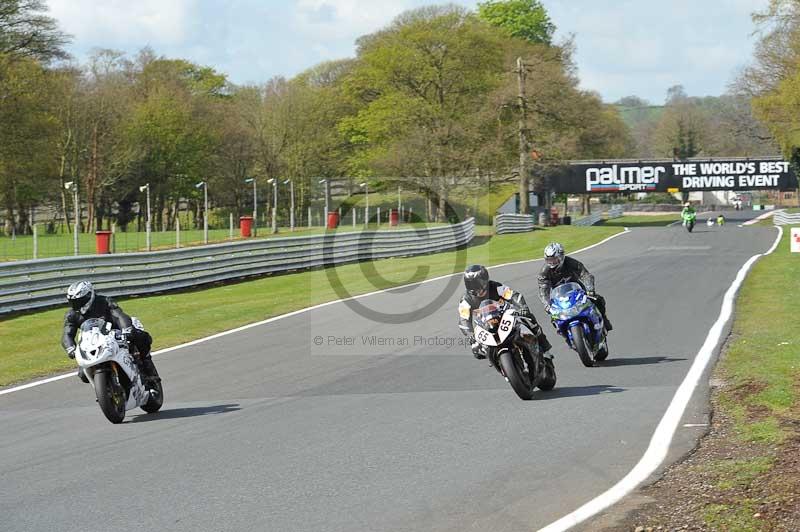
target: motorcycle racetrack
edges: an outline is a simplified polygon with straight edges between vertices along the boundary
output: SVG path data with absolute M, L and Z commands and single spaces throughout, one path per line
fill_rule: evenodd
M 520 401 L 503 378 L 484 361 L 474 360 L 457 327 L 456 307 L 462 287 L 459 277 L 449 277 L 317 308 L 154 356 L 166 390 L 164 407 L 157 415 L 132 410 L 123 425 L 112 425 L 102 416 L 89 386 L 72 377 L 0 396 L 0 531 L 264 530 L 277 531 L 525 531 L 543 528 L 612 487 L 640 461 L 657 426 L 717 318 L 724 295 L 744 263 L 773 246 L 777 231 L 766 226 L 737 227 L 754 216 L 731 210 L 723 227 L 708 227 L 702 214 L 692 234 L 681 227 L 639 227 L 575 256 L 596 276 L 597 291 L 606 298 L 614 330 L 609 334 L 610 356 L 600 367 L 586 368 L 550 326 L 538 301 L 536 279 L 541 261 L 489 268 L 492 277 L 522 292 L 552 342 L 558 381 L 553 392 L 537 392 L 533 401 Z M 671 460 L 689 449 L 706 424 L 705 390 L 701 384 L 683 416 L 670 453 Z

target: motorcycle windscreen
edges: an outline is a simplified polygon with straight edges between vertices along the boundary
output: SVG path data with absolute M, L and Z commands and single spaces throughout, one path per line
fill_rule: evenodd
M 505 308 L 505 304 L 490 300 L 486 300 L 480 304 L 479 308 L 473 311 L 473 324 L 480 327 L 493 334 L 496 332 Z
M 577 315 L 586 306 L 587 300 L 586 294 L 580 284 L 573 282 L 569 282 L 552 289 L 550 297 L 550 303 L 553 314 L 558 314 L 561 319 L 565 319 Z

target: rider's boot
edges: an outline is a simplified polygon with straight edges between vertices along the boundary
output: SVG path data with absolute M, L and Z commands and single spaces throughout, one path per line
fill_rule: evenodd
M 148 353 L 142 357 L 141 368 L 142 368 L 143 380 L 147 388 L 154 388 L 156 384 L 161 381 L 155 366 L 149 353 Z

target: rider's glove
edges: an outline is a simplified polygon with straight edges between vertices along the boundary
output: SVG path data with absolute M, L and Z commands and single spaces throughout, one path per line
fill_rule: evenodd
M 76 346 L 71 346 L 66 349 L 67 356 L 72 359 L 76 358 L 75 357 Z
M 471 344 L 471 349 L 473 354 L 475 358 L 484 360 L 485 356 L 482 352 L 482 348 L 481 344 L 476 341 L 473 336 L 470 338 Z
M 596 296 L 596 294 L 594 290 L 588 290 L 587 293 L 588 297 L 593 298 L 597 297 Z

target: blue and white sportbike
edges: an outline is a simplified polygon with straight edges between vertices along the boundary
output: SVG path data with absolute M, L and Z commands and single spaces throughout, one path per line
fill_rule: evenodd
M 590 367 L 594 366 L 596 361 L 601 361 L 606 359 L 609 353 L 603 318 L 599 310 L 580 284 L 572 282 L 559 285 L 550 292 L 550 317 L 559 334 L 565 338 L 569 346 L 578 353 L 581 361 L 585 366 Z

